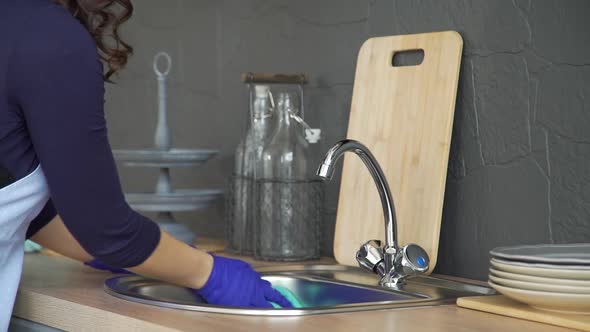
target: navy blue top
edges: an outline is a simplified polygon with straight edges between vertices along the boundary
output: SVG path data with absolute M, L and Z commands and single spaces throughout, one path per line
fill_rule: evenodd
M 17 180 L 32 172 L 40 162 L 46 175 L 52 199 L 32 224 L 28 235 L 32 234 L 52 219 L 58 212 L 71 233 L 90 254 L 112 266 L 127 267 L 139 265 L 149 257 L 159 242 L 160 232 L 157 224 L 132 210 L 125 202 L 108 139 L 103 107 L 104 95 L 103 68 L 94 42 L 87 30 L 65 9 L 51 0 L 0 0 L 0 164 Z

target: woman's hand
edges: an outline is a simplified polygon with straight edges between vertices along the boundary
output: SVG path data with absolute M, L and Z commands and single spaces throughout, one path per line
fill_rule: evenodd
M 71 235 L 58 215 L 53 221 L 42 229 L 33 237 L 34 241 L 45 247 L 82 262 L 91 267 L 116 273 L 136 273 L 175 284 L 195 289 L 197 293 L 209 303 L 219 305 L 257 307 L 273 307 L 269 302 L 273 302 L 284 308 L 293 307 L 281 294 L 274 290 L 268 281 L 261 279 L 259 274 L 254 271 L 250 265 L 243 261 L 210 255 L 176 240 L 163 231 L 158 250 L 141 266 L 124 269 L 112 267 L 89 255 Z
M 209 304 L 246 307 L 273 308 L 270 302 L 274 302 L 284 308 L 293 308 L 292 304 L 273 288 L 268 281 L 261 279 L 260 275 L 252 269 L 250 265 L 243 261 L 216 256 L 213 256 L 214 262 L 212 272 L 207 282 L 201 289 L 196 291 L 198 295 L 205 299 Z M 99 270 L 109 271 L 113 273 L 133 273 L 124 269 L 112 267 L 102 263 L 99 259 L 94 259 L 83 264 Z
M 292 304 L 271 286 L 270 282 L 263 280 L 259 274 L 247 263 L 239 260 L 216 256 L 212 256 L 214 260 L 212 273 L 204 286 L 198 290 L 198 294 L 206 300 L 209 304 L 244 307 L 273 308 L 270 302 L 274 302 L 284 308 L 293 308 Z

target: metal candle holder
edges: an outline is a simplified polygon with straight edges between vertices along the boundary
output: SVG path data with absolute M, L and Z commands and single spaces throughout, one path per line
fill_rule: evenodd
M 157 212 L 156 220 L 162 228 L 180 240 L 190 244 L 193 242 L 195 235 L 189 228 L 182 224 L 176 222 L 172 212 L 181 212 L 199 210 L 210 206 L 223 195 L 223 191 L 215 189 L 191 189 L 173 190 L 171 183 L 170 169 L 178 167 L 192 167 L 202 165 L 218 153 L 218 150 L 188 149 L 178 149 L 172 148 L 170 131 L 167 120 L 167 78 L 172 65 L 171 57 L 163 51 L 154 56 L 153 68 L 158 82 L 158 118 L 154 138 L 155 149 L 133 150 L 113 150 L 115 158 L 126 166 L 131 167 L 146 167 L 159 168 L 159 176 L 154 193 L 126 193 L 125 197 L 130 206 L 141 211 Z M 160 70 L 159 64 L 160 60 L 164 61 L 164 70 Z

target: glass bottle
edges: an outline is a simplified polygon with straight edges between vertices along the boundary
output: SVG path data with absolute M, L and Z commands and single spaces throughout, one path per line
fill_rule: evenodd
M 304 136 L 303 127 L 293 117 L 297 115 L 298 111 L 294 104 L 294 93 L 283 92 L 278 94 L 278 98 L 276 110 L 276 128 L 267 146 L 264 147 L 260 164 L 260 178 L 272 180 L 305 180 L 309 178 L 307 162 L 309 161 L 309 145 Z
M 252 119 L 251 128 L 248 133 L 245 140 L 244 157 L 243 169 L 245 177 L 254 178 L 258 163 L 261 159 L 263 149 L 266 142 L 272 132 L 272 110 L 270 100 L 270 91 L 267 85 L 255 85 L 255 96 L 252 107 L 251 118 Z
M 242 249 L 246 222 L 247 218 L 247 209 L 246 205 L 247 191 L 244 170 L 245 138 L 237 146 L 234 159 L 234 170 L 229 182 L 228 194 L 226 198 L 226 210 L 225 214 L 226 228 L 227 251 L 238 254 L 240 254 Z
M 257 190 L 258 200 L 255 238 L 255 259 L 289 261 L 319 258 L 319 231 L 321 199 L 321 182 L 312 180 L 308 143 L 305 138 L 302 125 L 294 119 L 298 111 L 294 103 L 295 98 L 293 93 L 282 92 L 278 95 L 277 104 L 274 115 L 276 119 L 274 133 L 262 152 L 262 156 L 257 169 Z
M 254 97 L 250 106 L 250 126 L 245 139 L 241 142 L 236 151 L 235 172 L 232 181 L 232 192 L 230 204 L 230 214 L 228 222 L 228 251 L 240 254 L 253 254 L 253 233 L 255 213 L 251 210 L 255 207 L 255 192 L 254 177 L 256 166 L 261 154 L 264 143 L 271 131 L 271 111 L 268 85 L 254 85 Z

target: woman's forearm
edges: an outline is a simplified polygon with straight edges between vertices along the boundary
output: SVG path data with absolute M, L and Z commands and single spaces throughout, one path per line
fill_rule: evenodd
M 161 238 L 157 248 L 148 259 L 139 265 L 128 269 L 138 274 L 165 281 L 182 286 L 193 288 L 201 288 L 205 283 L 212 269 L 213 260 L 210 255 L 200 250 L 195 249 L 177 240 L 167 233 L 162 231 Z M 47 248 L 67 257 L 83 262 L 87 262 L 94 259 L 79 243 L 66 228 L 61 218 L 57 215 L 53 220 L 33 236 L 32 240 Z
M 213 268 L 213 260 L 212 256 L 201 250 L 195 249 L 176 239 L 162 230 L 160 241 L 156 249 L 146 261 L 139 265 L 128 269 L 138 274 L 173 283 L 182 286 L 193 288 L 201 288 L 206 282 Z
M 92 256 L 83 249 L 83 248 L 67 229 L 59 215 L 57 215 L 46 225 L 30 238 L 35 242 L 62 255 L 82 262 L 86 262 L 91 260 Z

